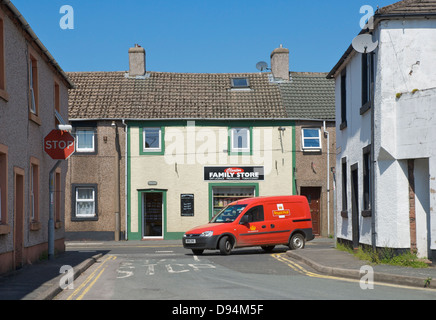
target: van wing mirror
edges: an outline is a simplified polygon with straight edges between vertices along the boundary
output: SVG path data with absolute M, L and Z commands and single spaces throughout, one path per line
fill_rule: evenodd
M 249 222 L 249 218 L 248 215 L 243 215 L 240 220 L 239 223 L 240 224 L 247 224 Z

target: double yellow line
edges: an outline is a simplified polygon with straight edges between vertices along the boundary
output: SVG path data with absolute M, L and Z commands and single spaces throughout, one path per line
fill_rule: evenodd
M 114 260 L 118 257 L 112 255 L 108 255 L 101 263 L 85 280 L 67 299 L 68 300 L 82 300 L 84 296 L 92 287 L 104 272 L 107 266 L 105 266 L 108 261 Z

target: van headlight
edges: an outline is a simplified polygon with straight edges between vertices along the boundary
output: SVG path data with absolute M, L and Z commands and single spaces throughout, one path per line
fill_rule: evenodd
M 213 231 L 206 231 L 201 234 L 200 235 L 200 236 L 205 237 L 211 237 L 213 235 Z

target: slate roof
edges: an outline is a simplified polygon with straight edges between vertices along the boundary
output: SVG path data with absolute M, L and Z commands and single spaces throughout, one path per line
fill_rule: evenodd
M 281 83 L 280 86 L 283 102 L 286 109 L 287 113 L 290 118 L 301 119 L 334 120 L 335 118 L 335 84 L 334 80 L 326 79 L 327 73 L 290 72 L 292 81 Z
M 75 84 L 77 89 L 70 89 L 69 106 L 69 120 L 96 119 L 214 119 L 282 119 L 288 116 L 282 104 L 280 92 L 277 84 L 270 82 L 270 73 L 225 74 L 208 74 L 155 72 L 147 72 L 145 77 L 139 78 L 129 78 L 126 72 L 73 72 L 67 74 Z M 231 77 L 247 77 L 250 82 L 250 91 L 231 89 Z

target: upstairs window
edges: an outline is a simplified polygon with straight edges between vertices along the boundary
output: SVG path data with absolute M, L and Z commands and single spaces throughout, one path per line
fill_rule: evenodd
M 321 150 L 321 130 L 317 128 L 306 128 L 302 129 L 302 149 L 305 151 L 317 151 Z
M 4 28 L 4 15 L 2 11 L 0 11 L 0 97 L 7 101 L 9 100 L 9 97 L 6 91 L 6 80 L 5 61 L 5 49 Z
M 362 69 L 361 67 L 362 75 L 362 105 L 360 110 L 360 114 L 364 113 L 371 108 L 372 102 L 373 89 L 374 79 L 374 56 L 371 52 L 367 54 L 362 54 Z
M 231 87 L 236 89 L 243 88 L 250 88 L 249 83 L 249 82 L 248 78 L 232 78 L 231 81 Z
M 29 74 L 30 80 L 29 78 L 30 90 L 30 110 L 33 114 L 38 115 L 38 63 L 36 59 L 31 54 L 30 56 L 30 61 Z
M 85 129 L 79 128 L 81 129 L 76 129 L 76 151 L 79 152 L 95 152 L 95 133 L 94 129 Z
M 341 130 L 347 127 L 347 87 L 346 83 L 347 79 L 346 74 L 346 70 L 344 70 L 341 75 L 341 119 L 340 128 Z
M 142 153 L 145 154 L 159 154 L 163 152 L 163 129 L 160 127 L 148 127 L 142 129 Z
M 240 154 L 241 153 L 250 153 L 251 149 L 251 145 L 250 128 L 231 128 L 230 131 L 230 153 Z

